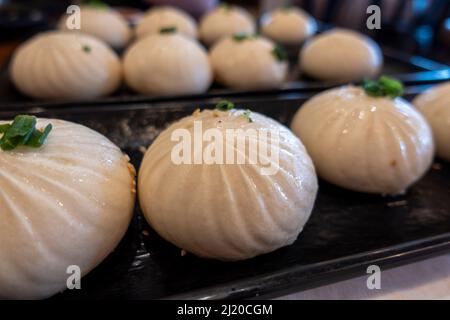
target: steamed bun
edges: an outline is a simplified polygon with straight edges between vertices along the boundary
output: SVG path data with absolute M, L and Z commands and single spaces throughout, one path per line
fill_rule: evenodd
M 45 99 L 60 99 L 77 100 L 93 98 L 110 94 L 121 84 L 121 63 L 116 54 L 105 44 L 96 38 L 85 34 L 70 32 L 59 32 L 55 31 L 39 34 L 28 40 L 17 48 L 13 56 L 10 70 L 12 81 L 19 90 L 25 94 L 34 98 Z
M 288 129 L 275 121 L 252 111 L 250 121 L 243 110 L 222 111 L 214 110 L 206 110 L 180 120 L 161 133 L 146 153 L 139 172 L 139 196 L 141 207 L 146 218 L 151 225 L 160 235 L 180 248 L 201 257 L 223 260 L 241 260 L 264 254 L 293 243 L 309 218 L 317 192 L 317 180 L 313 165 L 302 144 Z M 271 174 L 263 174 L 262 169 L 267 167 L 258 161 L 253 164 L 249 161 L 248 150 L 241 153 L 245 155 L 245 164 L 235 164 L 228 162 L 202 162 L 198 164 L 174 163 L 172 154 L 177 144 L 172 136 L 178 132 L 183 131 L 193 136 L 195 128 L 199 123 L 206 134 L 208 129 L 218 130 L 225 137 L 227 130 L 254 130 L 254 134 L 249 134 L 247 140 L 259 144 L 259 150 L 265 148 L 280 156 L 278 161 L 271 160 L 267 162 L 272 166 Z M 219 140 L 226 144 L 224 153 L 239 154 L 236 141 L 244 136 L 234 131 L 234 142 Z M 279 133 L 279 143 L 275 143 L 275 138 L 271 135 L 263 140 L 257 133 L 271 130 Z M 205 154 L 208 147 L 206 142 L 200 152 Z M 185 153 L 189 156 L 193 157 L 191 153 Z
M 317 24 L 314 18 L 300 8 L 292 7 L 280 8 L 265 14 L 261 20 L 261 28 L 264 35 L 278 43 L 286 45 L 300 45 L 305 40 L 317 32 Z
M 208 89 L 212 81 L 212 72 L 210 67 L 206 50 L 193 40 L 181 35 L 174 33 L 154 34 L 143 38 L 129 48 L 125 54 L 124 59 L 124 65 L 125 79 L 128 85 L 137 92 L 149 94 L 175 94 L 202 93 Z
M 132 34 L 131 29 L 125 19 L 116 11 L 107 7 L 105 8 L 100 8 L 93 6 L 82 6 L 80 12 L 80 30 L 73 30 L 78 31 L 94 36 L 115 48 L 122 48 L 130 41 Z M 67 20 L 70 15 L 64 14 L 60 19 L 58 25 L 58 29 L 64 31 L 70 31 L 67 25 Z
M 292 130 L 297 134 L 304 144 L 314 162 L 319 176 L 328 181 L 339 186 L 356 191 L 393 195 L 402 193 L 425 174 L 432 162 L 434 149 L 431 131 L 425 119 L 406 101 L 401 98 L 369 97 L 361 87 L 347 86 L 326 91 L 314 97 L 305 103 L 296 114 L 291 125 Z
M 286 79 L 288 70 L 288 63 L 276 54 L 276 50 L 281 50 L 270 40 L 255 36 L 250 36 L 242 40 L 238 40 L 234 37 L 229 37 L 222 40 L 213 47 L 210 52 L 210 59 L 216 81 L 225 86 L 240 89 L 255 89 L 276 88 L 281 87 Z
M 432 129 L 436 145 L 437 155 L 450 162 L 450 82 L 447 82 L 436 86 L 416 98 L 413 103 L 426 118 Z
M 228 5 L 221 5 L 207 14 L 201 19 L 199 29 L 200 37 L 203 42 L 208 45 L 211 45 L 225 37 L 239 33 L 244 34 L 253 34 L 256 32 L 256 28 L 254 18 L 244 9 L 236 6 Z
M 322 80 L 345 82 L 358 81 L 368 77 L 376 76 L 379 72 L 383 64 L 383 58 L 381 50 L 377 43 L 368 37 L 353 31 L 340 29 L 335 29 L 319 35 L 307 41 L 301 51 L 299 57 L 299 64 L 302 71 L 312 77 Z
M 66 272 L 69 266 L 75 265 L 80 267 L 82 275 L 86 274 L 100 263 L 117 245 L 125 233 L 131 220 L 135 197 L 134 170 L 121 150 L 105 137 L 94 131 L 83 126 L 59 120 L 38 119 L 36 128 L 40 129 L 50 123 L 54 126 L 45 144 L 38 149 L 22 146 L 10 151 L 0 150 L 1 185 L 0 206 L 0 299 L 36 299 L 49 297 L 65 289 L 67 280 L 69 276 Z
M 149 10 L 138 24 L 136 28 L 136 33 L 137 37 L 142 37 L 150 34 L 159 33 L 161 29 L 172 27 L 176 28 L 178 32 L 192 38 L 197 38 L 197 24 L 193 18 L 183 11 L 174 7 L 166 6 L 161 6 Z

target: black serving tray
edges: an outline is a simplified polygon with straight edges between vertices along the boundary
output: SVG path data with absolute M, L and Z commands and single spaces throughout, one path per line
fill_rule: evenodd
M 161 299 L 165 298 L 200 299 L 220 299 L 270 297 L 317 286 L 366 273 L 367 265 L 376 264 L 385 269 L 450 251 L 450 164 L 438 160 L 427 175 L 402 196 L 386 197 L 351 192 L 321 181 L 317 201 L 311 217 L 298 239 L 293 245 L 247 261 L 228 263 L 200 259 L 192 255 L 181 256 L 181 251 L 157 235 L 146 222 L 137 204 L 133 220 L 126 235 L 117 248 L 103 263 L 82 279 L 82 289 L 57 294 L 53 299 Z M 52 109 L 35 108 L 5 111 L 0 109 L 0 119 L 9 119 L 19 112 L 31 113 L 41 117 L 60 118 L 84 124 L 104 134 L 121 147 L 131 158 L 134 165 L 138 168 L 142 157 L 141 147 L 149 145 L 159 133 L 170 123 L 193 112 L 197 108 L 212 107 L 218 99 L 209 99 L 202 101 L 182 101 L 151 103 L 145 102 L 109 105 L 86 104 L 72 108 L 54 105 Z M 288 125 L 292 116 L 309 95 L 299 92 L 280 95 L 257 97 L 241 97 L 234 100 L 239 105 L 270 116 Z M 407 88 L 408 98 L 422 91 L 426 86 Z
M 324 82 L 315 80 L 301 74 L 297 64 L 296 54 L 290 57 L 290 69 L 287 83 L 278 89 L 262 90 L 241 90 L 226 88 L 214 84 L 206 93 L 176 96 L 154 96 L 144 95 L 133 92 L 124 85 L 111 95 L 94 100 L 80 102 L 86 104 L 121 104 L 125 102 L 155 102 L 197 100 L 209 99 L 219 97 L 236 98 L 244 96 L 266 96 L 296 92 L 315 92 L 327 89 L 340 84 L 335 82 Z M 407 54 L 388 47 L 383 47 L 384 65 L 381 74 L 390 75 L 402 81 L 407 85 L 417 85 L 450 80 L 450 66 L 422 57 Z M 79 105 L 80 101 L 60 101 L 34 100 L 20 93 L 14 86 L 10 80 L 8 71 L 9 65 L 8 63 L 0 69 L 0 109 L 14 108 L 19 106 L 32 107 L 30 106 L 48 108 L 65 106 L 70 107 Z

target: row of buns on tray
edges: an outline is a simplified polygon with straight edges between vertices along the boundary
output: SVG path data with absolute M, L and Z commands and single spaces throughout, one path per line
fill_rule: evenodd
M 215 109 L 199 110 L 164 129 L 146 152 L 135 184 L 136 171 L 125 154 L 103 135 L 82 125 L 55 119 L 44 119 L 23 115 L 0 123 L 0 161 L 2 190 L 0 200 L 0 298 L 44 298 L 63 290 L 66 284 L 68 265 L 79 266 L 83 276 L 100 263 L 117 245 L 125 233 L 132 218 L 136 193 L 143 213 L 151 227 L 161 236 L 186 252 L 205 258 L 231 261 L 248 259 L 292 244 L 303 229 L 315 205 L 319 177 L 336 185 L 354 191 L 396 196 L 404 193 L 425 175 L 432 163 L 435 154 L 450 162 L 450 83 L 439 85 L 415 99 L 412 104 L 400 97 L 402 89 L 394 79 L 382 78 L 363 87 L 350 85 L 328 90 L 313 97 L 301 106 L 291 123 L 291 130 L 276 121 L 257 112 L 248 110 L 251 106 L 220 102 Z M 239 154 L 239 132 L 252 129 L 246 139 L 277 156 L 263 163 L 252 163 L 250 153 L 243 152 L 245 162 L 225 164 L 219 162 L 177 163 L 173 156 L 180 130 L 192 136 L 199 122 L 205 130 L 213 129 L 226 136 L 228 130 L 235 130 L 236 141 L 223 143 L 234 153 Z M 261 136 L 260 132 L 277 132 L 278 139 Z M 276 169 L 272 174 L 261 174 L 266 165 Z M 188 143 L 187 154 L 199 152 Z M 207 143 L 199 150 L 202 154 L 210 147 Z
M 85 6 L 81 8 L 81 29 L 71 30 L 73 17 L 64 14 L 58 25 L 58 31 L 45 32 L 34 36 L 16 49 L 11 62 L 10 70 L 11 80 L 22 93 L 33 98 L 41 99 L 80 100 L 91 99 L 112 94 L 124 83 L 135 92 L 150 95 L 167 95 L 194 94 L 206 92 L 214 81 L 223 86 L 243 90 L 280 88 L 289 80 L 291 68 L 283 45 L 299 45 L 306 41 L 302 47 L 297 47 L 299 68 L 302 73 L 322 81 L 341 82 L 357 81 L 378 75 L 383 65 L 383 55 L 378 45 L 367 36 L 346 29 L 332 29 L 316 36 L 317 22 L 305 12 L 297 7 L 280 8 L 261 17 L 261 35 L 257 34 L 253 17 L 242 8 L 232 5 L 221 5 L 201 18 L 199 29 L 194 19 L 181 10 L 171 7 L 156 7 L 149 10 L 132 31 L 123 17 L 111 7 Z M 109 46 L 125 48 L 122 57 Z M 197 40 L 197 36 L 209 47 L 209 51 Z

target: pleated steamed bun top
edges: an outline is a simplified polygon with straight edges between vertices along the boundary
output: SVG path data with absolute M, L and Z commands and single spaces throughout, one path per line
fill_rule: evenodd
M 255 112 L 234 109 L 229 111 L 209 110 L 199 111 L 175 123 L 161 133 L 146 153 L 139 172 L 139 196 L 141 207 L 147 220 L 160 235 L 180 248 L 201 257 L 223 260 L 241 260 L 264 254 L 293 243 L 309 218 L 317 192 L 317 180 L 312 163 L 301 142 L 285 127 L 273 120 Z M 259 145 L 258 159 L 251 162 L 249 142 Z M 202 135 L 209 141 L 200 146 L 197 141 L 186 139 L 195 135 L 201 139 Z M 247 141 L 247 151 L 241 148 L 236 141 Z M 223 155 L 220 147 L 213 151 L 218 141 L 223 142 Z M 235 140 L 225 140 L 226 132 Z M 180 142 L 187 148 L 181 151 Z M 277 132 L 280 136 L 273 135 L 268 132 Z M 242 158 L 238 164 L 238 154 Z M 269 150 L 270 157 L 264 150 Z M 178 156 L 184 157 L 181 162 Z M 182 134 L 186 140 L 180 138 Z M 226 152 L 230 158 L 226 159 Z
M 376 76 L 381 70 L 383 63 L 383 58 L 381 50 L 377 43 L 370 38 L 354 31 L 342 29 L 333 29 L 333 30 L 325 32 L 307 41 L 300 52 L 299 59 L 299 63 L 301 71 L 312 77 L 322 80 L 341 82 L 347 82 L 363 80 L 365 78 Z
M 178 33 L 176 28 L 162 28 L 160 33 L 152 34 L 139 40 L 130 47 L 126 52 L 123 60 L 125 80 L 128 86 L 139 93 L 164 95 L 202 93 L 208 89 L 212 81 L 212 71 L 209 62 L 206 50 L 194 40 Z
M 437 85 L 416 98 L 413 103 L 425 117 L 431 126 L 433 131 L 438 156 L 450 162 L 450 82 L 439 85 Z
M 12 150 L 3 150 L 4 142 L 0 151 L 0 288 L 0 299 L 36 299 L 48 297 L 66 289 L 66 282 L 70 274 L 67 273 L 69 266 L 79 266 L 82 275 L 86 274 L 100 263 L 117 245 L 125 233 L 131 219 L 135 200 L 134 169 L 129 163 L 129 158 L 116 146 L 101 134 L 78 124 L 54 119 L 37 119 L 36 130 L 40 130 L 50 124 L 54 127 L 48 135 L 46 142 L 40 147 L 20 146 Z M 1 121 L 0 125 L 12 122 Z
M 79 31 L 96 37 L 111 46 L 119 49 L 124 47 L 131 40 L 132 32 L 125 18 L 120 13 L 106 5 L 83 5 L 80 9 L 80 29 L 73 29 L 72 21 L 74 16 L 71 14 L 63 14 L 58 23 L 58 29 L 64 31 Z
M 82 100 L 107 95 L 116 90 L 121 81 L 121 64 L 119 58 L 106 44 L 90 35 L 72 32 L 52 31 L 36 35 L 19 46 L 14 53 L 11 64 L 10 73 L 12 81 L 21 92 L 31 97 L 41 99 L 51 99 Z
M 261 19 L 261 30 L 264 35 L 278 43 L 286 45 L 301 45 L 305 40 L 313 35 L 317 32 L 317 23 L 313 17 L 303 10 L 297 7 L 290 6 L 276 9 L 263 15 Z
M 222 4 L 202 17 L 199 28 L 200 38 L 206 45 L 210 46 L 225 37 L 239 33 L 244 34 L 254 34 L 256 31 L 256 24 L 251 14 L 241 7 L 227 4 Z
M 254 35 L 237 34 L 223 39 L 211 48 L 209 55 L 210 60 L 216 81 L 227 87 L 242 89 L 263 89 L 278 88 L 282 86 L 287 78 L 288 66 L 286 55 L 281 47 L 277 46 L 273 41 Z
M 402 98 L 380 97 L 369 96 L 362 87 L 346 86 L 329 90 L 317 95 L 308 101 L 299 109 L 292 122 L 291 127 L 295 134 L 300 137 L 313 160 L 319 176 L 332 183 L 345 188 L 362 192 L 394 195 L 402 193 L 425 174 L 432 162 L 434 149 L 432 136 L 430 128 L 423 116 Z
M 136 28 L 136 36 L 140 38 L 150 34 L 159 33 L 161 29 L 175 26 L 179 33 L 194 39 L 198 37 L 197 25 L 195 20 L 187 13 L 174 7 L 166 6 L 158 6 L 147 11 L 144 16 L 139 22 Z

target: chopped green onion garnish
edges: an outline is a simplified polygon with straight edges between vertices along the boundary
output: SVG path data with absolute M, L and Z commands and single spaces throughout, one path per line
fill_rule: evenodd
M 363 87 L 366 92 L 369 96 L 378 97 L 384 96 L 383 90 L 382 89 L 378 82 L 373 80 L 364 80 L 363 85 Z
M 403 84 L 399 81 L 393 78 L 387 76 L 383 76 L 378 79 L 380 84 L 385 90 L 388 96 L 392 97 L 396 97 L 401 96 L 404 94 L 404 88 Z
M 273 48 L 272 53 L 277 60 L 281 62 L 285 61 L 287 60 L 287 56 L 284 50 L 281 46 L 277 45 Z
M 97 9 L 107 9 L 108 7 L 109 6 L 100 0 L 89 0 L 88 2 L 87 0 L 87 5 L 93 7 L 95 7 Z
M 248 36 L 247 35 L 242 33 L 238 33 L 238 34 L 233 35 L 233 40 L 237 41 L 238 42 L 242 41 L 246 39 L 247 39 Z
M 90 53 L 91 51 L 91 47 L 88 45 L 83 45 L 82 48 L 83 51 L 87 53 Z
M 164 34 L 169 33 L 176 33 L 177 29 L 177 27 L 175 26 L 168 26 L 170 27 L 165 27 L 160 29 L 160 33 Z
M 45 142 L 49 134 L 53 127 L 52 124 L 48 124 L 44 129 L 45 130 L 36 130 L 34 131 L 26 145 L 30 147 L 37 148 L 43 145 Z
M 237 42 L 240 42 L 246 40 L 250 40 L 258 38 L 258 35 L 256 34 L 251 35 L 244 33 L 238 33 L 233 35 L 233 40 Z
M 253 121 L 253 120 L 250 115 L 251 115 L 251 112 L 248 108 L 245 112 L 244 110 L 243 116 L 248 120 L 248 122 L 252 123 Z
M 291 11 L 293 8 L 294 7 L 290 4 L 287 4 L 283 5 L 280 9 L 283 11 Z
M 227 3 L 221 3 L 220 6 L 221 9 L 228 12 L 229 11 L 231 10 L 231 5 Z
M 223 100 L 216 104 L 216 109 L 222 110 L 223 111 L 227 111 L 231 110 L 235 108 L 235 104 L 229 101 Z
M 4 135 L 0 138 L 0 148 L 3 150 L 12 150 L 21 145 L 37 148 L 42 146 L 45 142 L 53 126 L 49 124 L 42 130 L 36 130 L 36 125 L 37 121 L 35 116 L 18 115 L 11 124 L 1 125 L 0 128 L 0 133 Z
M 36 118 L 32 116 L 28 116 L 24 115 L 25 116 L 16 116 L 13 122 L 8 129 L 4 134 L 5 136 L 10 138 L 14 137 L 18 137 L 25 136 L 30 133 L 34 129 L 37 122 Z
M 2 124 L 4 125 L 0 125 L 0 134 L 3 134 L 4 133 L 9 129 L 10 125 L 11 124 Z
M 367 95 L 374 97 L 383 97 L 387 96 L 392 98 L 401 97 L 404 93 L 404 88 L 403 84 L 399 81 L 393 78 L 386 76 L 382 76 L 377 80 L 364 80 L 362 86 L 366 92 Z

